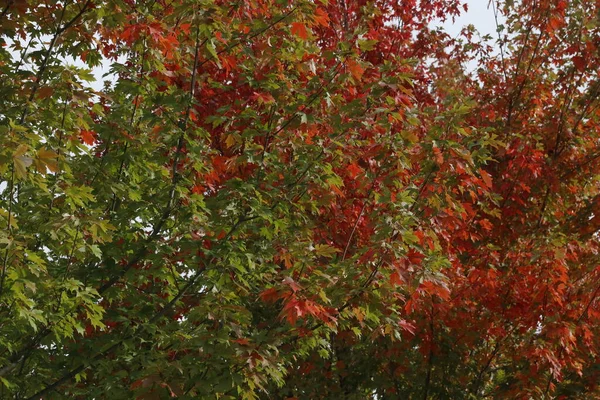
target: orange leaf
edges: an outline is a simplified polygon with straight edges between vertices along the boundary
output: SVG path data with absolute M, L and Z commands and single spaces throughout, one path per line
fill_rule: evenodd
M 291 33 L 296 36 L 302 39 L 306 39 L 308 38 L 308 34 L 306 26 L 302 23 L 298 22 L 294 22 L 291 26 Z
M 328 27 L 329 25 L 329 17 L 327 13 L 321 8 L 317 8 L 315 14 L 314 18 L 314 22 L 324 27 Z
M 397 271 L 394 271 L 390 276 L 390 284 L 393 285 L 400 285 L 403 283 L 402 279 Z
M 547 32 L 550 33 L 560 28 L 562 24 L 563 20 L 559 17 L 553 17 L 549 19 L 548 23 Z
M 217 31 L 216 33 L 215 31 L 215 36 L 217 39 L 219 41 L 224 44 L 227 44 L 227 41 L 223 39 L 222 34 L 221 32 Z
M 353 77 L 357 80 L 361 80 L 362 77 L 365 71 L 363 67 L 355 61 L 353 60 L 349 60 L 348 59 L 347 64 L 348 69 Z
M 490 174 L 486 171 L 481 169 L 480 172 L 482 178 L 485 184 L 488 188 L 492 188 L 492 179 Z
M 438 165 L 442 165 L 444 162 L 444 158 L 442 152 L 440 148 L 434 145 L 433 149 L 434 157 L 435 155 L 435 160 Z
M 82 141 L 84 143 L 91 146 L 94 145 L 96 138 L 96 133 L 92 131 L 86 130 L 81 130 L 80 133 L 80 138 Z
M 430 281 L 426 281 L 420 284 L 421 287 L 427 294 L 432 295 L 436 295 L 441 299 L 446 301 L 450 299 L 450 290 L 446 287 L 440 283 Z
M 357 163 L 353 163 L 349 165 L 348 164 L 347 170 L 350 177 L 354 179 L 357 176 L 362 172 L 362 170 L 358 165 Z

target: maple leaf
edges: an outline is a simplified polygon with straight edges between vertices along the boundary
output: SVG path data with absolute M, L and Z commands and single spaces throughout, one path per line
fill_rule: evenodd
M 302 290 L 302 287 L 297 283 L 292 278 L 288 276 L 283 279 L 283 283 L 289 286 L 294 293 L 300 290 Z
M 260 104 L 271 104 L 275 102 L 275 100 L 271 94 L 269 93 L 263 93 L 253 92 L 252 96 L 250 96 L 250 98 L 256 101 Z
M 291 33 L 299 38 L 304 40 L 308 39 L 308 32 L 307 28 L 305 24 L 300 22 L 293 22 L 291 25 Z
M 360 81 L 365 71 L 363 67 L 358 63 L 351 59 L 346 61 L 346 64 L 352 76 L 358 81 Z
M 329 25 L 329 20 L 330 22 L 329 16 L 326 11 L 322 8 L 318 7 L 315 12 L 313 19 L 316 23 L 324 27 L 328 27 Z
M 411 334 L 412 335 L 414 335 L 416 331 L 416 326 L 413 324 L 403 319 L 399 321 L 399 323 L 400 327 Z
M 39 88 L 37 92 L 37 95 L 39 99 L 45 99 L 51 96 L 54 92 L 54 88 L 53 88 L 50 86 L 45 86 L 40 88 Z
M 397 271 L 393 271 L 390 275 L 390 284 L 393 285 L 401 285 L 403 282 L 402 278 L 401 278 L 399 273 Z
M 259 297 L 265 302 L 268 303 L 272 303 L 276 301 L 280 298 L 279 292 L 276 288 L 272 287 L 267 289 L 260 293 Z
M 218 32 L 215 32 L 215 36 L 217 39 L 219 41 L 224 44 L 227 44 L 227 41 L 222 37 L 222 33 L 220 31 L 216 31 Z
M 303 316 L 304 312 L 302 302 L 298 300 L 298 299 L 295 295 L 289 297 L 285 303 L 281 313 L 281 318 L 287 320 L 290 325 L 295 325 L 297 320 Z
M 574 56 L 572 59 L 573 62 L 578 71 L 582 71 L 584 70 L 586 65 L 586 61 L 584 57 L 580 56 Z
M 349 165 L 348 164 L 347 170 L 350 177 L 354 179 L 355 178 L 361 173 L 363 172 L 361 168 L 359 167 L 357 163 L 353 163 Z
M 437 296 L 443 300 L 450 300 L 450 290 L 443 284 L 439 282 L 426 281 L 422 283 L 421 282 L 421 286 L 428 294 Z
M 493 229 L 493 226 L 488 219 L 482 219 L 477 222 L 485 229 L 485 230 L 490 231 Z
M 95 144 L 96 138 L 96 133 L 92 131 L 84 129 L 80 130 L 80 138 L 82 142 L 86 144 L 91 146 Z
M 54 173 L 58 172 L 58 161 L 57 163 L 58 154 L 52 150 L 44 149 L 40 149 L 37 154 L 38 159 L 43 165 L 44 171 L 46 167 L 47 168 Z
M 493 184 L 491 176 L 488 172 L 482 169 L 479 170 L 480 174 L 486 186 L 491 189 Z

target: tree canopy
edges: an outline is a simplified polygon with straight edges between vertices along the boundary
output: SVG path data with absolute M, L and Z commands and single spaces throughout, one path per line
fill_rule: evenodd
M 596 398 L 600 373 L 600 240 L 600 76 L 600 2 L 591 0 L 491 0 L 498 36 L 482 36 L 470 25 L 455 37 L 434 26 L 467 10 L 461 0 L 60 0 L 0 0 L 0 398 L 31 399 L 210 399 L 365 399 Z M 100 65 L 111 66 L 104 85 L 93 81 Z

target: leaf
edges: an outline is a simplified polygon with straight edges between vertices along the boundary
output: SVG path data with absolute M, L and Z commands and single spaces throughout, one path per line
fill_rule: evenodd
M 486 171 L 482 169 L 479 170 L 479 171 L 482 178 L 486 186 L 491 189 L 493 185 L 492 179 L 490 174 Z
M 396 285 L 400 285 L 404 282 L 403 281 L 398 272 L 394 270 L 390 276 L 390 284 L 395 286 Z
M 17 178 L 22 179 L 26 178 L 27 174 L 27 168 L 33 163 L 33 159 L 25 154 L 27 151 L 28 147 L 24 145 L 19 145 L 15 151 L 13 155 L 13 162 L 15 174 Z
M 359 167 L 357 163 L 353 163 L 349 165 L 348 164 L 347 170 L 349 174 L 350 177 L 354 179 L 355 178 L 364 171 Z
M 58 154 L 52 150 L 44 149 L 40 149 L 37 153 L 38 158 L 44 165 L 46 167 L 51 171 L 55 173 L 58 172 L 58 161 L 57 163 Z
M 293 22 L 291 25 L 291 33 L 299 38 L 304 40 L 308 39 L 308 32 L 306 27 L 304 23 L 298 22 Z
M 323 8 L 319 7 L 317 7 L 313 19 L 314 17 L 314 22 L 323 27 L 329 27 L 330 21 L 329 15 L 327 13 Z
M 586 61 L 584 57 L 580 56 L 574 56 L 572 59 L 573 62 L 578 71 L 584 71 L 586 65 Z
M 96 133 L 92 131 L 83 129 L 81 130 L 80 131 L 80 138 L 82 142 L 83 143 L 92 146 L 95 144 L 96 138 Z
M 12 383 L 4 377 L 0 376 L 0 381 L 7 389 L 11 389 L 16 387 L 16 385 Z
M 51 96 L 54 92 L 54 88 L 50 86 L 42 86 L 44 87 L 40 87 L 37 92 L 37 97 L 40 99 L 45 99 Z
M 371 51 L 375 49 L 376 45 L 379 42 L 376 40 L 359 40 L 358 43 L 359 47 L 361 50 L 362 51 Z
M 235 135 L 230 134 L 225 136 L 225 143 L 228 149 L 236 145 L 237 143 L 237 141 Z
M 216 62 L 220 65 L 220 60 L 216 50 L 216 46 L 213 40 L 207 42 L 206 47 L 210 54 Z
M 293 293 L 294 291 L 294 293 L 301 290 L 303 288 L 290 277 L 288 276 L 283 279 L 283 283 L 289 286 Z
M 418 142 L 418 138 L 414 132 L 409 130 L 402 130 L 401 132 L 400 130 L 400 135 L 405 139 L 411 143 L 415 143 Z
M 351 59 L 350 59 L 346 61 L 346 63 L 347 67 L 353 77 L 358 81 L 360 81 L 365 71 L 363 67 L 358 63 L 355 61 Z
M 319 256 L 330 258 L 334 258 L 335 254 L 341 252 L 341 250 L 337 248 L 327 245 L 321 244 L 317 244 L 315 247 L 315 253 Z
M 280 298 L 279 292 L 275 287 L 271 287 L 261 292 L 259 296 L 263 302 L 268 303 L 272 303 L 276 301 Z

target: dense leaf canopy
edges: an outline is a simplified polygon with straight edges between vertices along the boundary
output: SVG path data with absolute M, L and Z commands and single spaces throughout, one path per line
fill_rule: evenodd
M 471 25 L 454 38 L 434 25 L 467 10 L 460 0 L 60 0 L 0 0 L 0 398 L 33 399 L 205 399 L 362 399 L 597 398 L 600 372 L 600 241 L 600 76 L 600 2 L 592 0 L 491 0 L 498 24 L 498 37 L 480 36 Z M 105 84 L 94 81 L 100 65 L 109 66 Z

